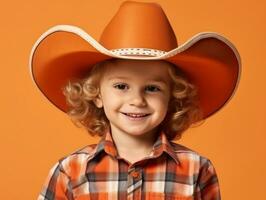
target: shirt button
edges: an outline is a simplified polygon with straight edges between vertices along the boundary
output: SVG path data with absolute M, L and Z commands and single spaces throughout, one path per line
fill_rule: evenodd
M 140 173 L 136 171 L 134 171 L 131 173 L 132 177 L 137 178 L 139 177 Z

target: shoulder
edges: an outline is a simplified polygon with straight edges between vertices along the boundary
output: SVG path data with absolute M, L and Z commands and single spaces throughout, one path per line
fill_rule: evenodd
M 59 159 L 57 163 L 58 163 L 60 170 L 65 173 L 69 176 L 71 177 L 73 173 L 77 174 L 81 173 L 86 170 L 86 167 L 88 162 L 93 156 L 96 150 L 97 144 L 89 144 L 91 145 L 87 145 Z
M 198 152 L 183 145 L 174 142 L 170 142 L 174 152 L 178 159 L 180 165 L 177 165 L 177 171 L 182 172 L 182 177 L 184 177 L 184 173 L 189 180 L 193 180 L 193 187 L 195 186 L 194 194 L 197 199 L 220 199 L 220 194 L 218 176 L 215 168 L 213 164 L 210 159 L 202 155 Z
M 89 155 L 93 154 L 95 152 L 97 145 L 98 144 L 91 144 L 87 145 L 71 153 L 70 156 L 74 155 L 75 156 L 82 154 Z
M 170 142 L 170 143 L 173 149 L 176 154 L 184 154 L 191 155 L 200 156 L 200 154 L 196 151 L 188 147 L 178 143 L 171 141 Z
M 207 163 L 210 164 L 211 164 L 211 162 L 208 158 L 197 151 L 181 144 L 171 141 L 170 143 L 173 149 L 173 150 L 181 163 L 184 161 L 184 162 L 188 162 L 196 164 L 201 166 Z
M 97 144 L 91 144 L 84 146 L 81 148 L 77 150 L 76 150 L 69 154 L 61 158 L 60 161 L 65 162 L 68 160 L 74 160 L 78 159 L 82 157 L 89 159 L 92 155 L 93 156 L 96 150 Z

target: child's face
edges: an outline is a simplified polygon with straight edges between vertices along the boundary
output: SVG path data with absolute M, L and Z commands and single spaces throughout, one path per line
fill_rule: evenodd
M 170 97 L 170 86 L 171 82 L 168 70 L 169 64 L 163 61 L 151 61 L 129 60 L 119 60 L 114 64 L 110 64 L 106 67 L 100 82 L 100 92 L 99 99 L 97 99 L 96 104 L 99 108 L 103 106 L 106 115 L 110 123 L 112 133 L 117 131 L 136 136 L 145 134 L 156 130 L 155 128 L 162 122 L 166 115 L 168 104 Z M 146 114 L 149 116 L 127 116 L 126 113 Z

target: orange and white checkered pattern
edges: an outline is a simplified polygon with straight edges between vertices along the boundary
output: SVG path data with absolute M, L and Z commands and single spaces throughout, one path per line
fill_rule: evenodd
M 126 159 L 119 157 L 117 150 L 113 142 L 110 132 L 107 133 L 98 144 L 89 145 L 59 160 L 51 169 L 40 194 L 37 200 L 163 200 L 220 200 L 221 198 L 218 180 L 215 169 L 210 160 L 200 155 L 196 152 L 182 145 L 168 141 L 166 136 L 162 131 L 158 136 L 150 155 L 135 163 L 129 163 Z

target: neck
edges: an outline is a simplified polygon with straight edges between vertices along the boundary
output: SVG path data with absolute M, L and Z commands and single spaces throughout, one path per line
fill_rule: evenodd
M 117 149 L 120 156 L 124 156 L 131 157 L 129 156 L 136 157 L 141 157 L 149 155 L 151 151 L 155 141 L 157 137 L 156 130 L 154 130 L 139 136 L 131 135 L 123 132 L 123 131 L 112 128 L 112 137 Z

